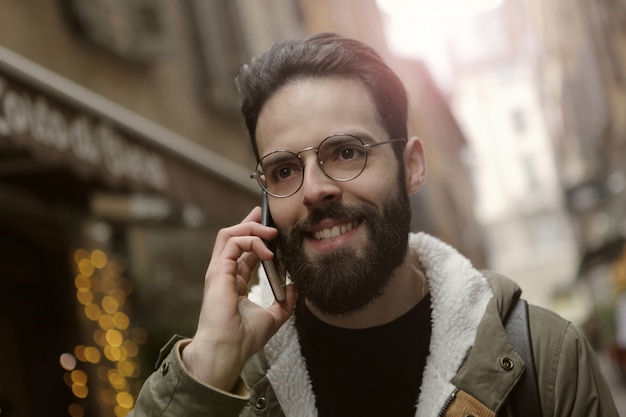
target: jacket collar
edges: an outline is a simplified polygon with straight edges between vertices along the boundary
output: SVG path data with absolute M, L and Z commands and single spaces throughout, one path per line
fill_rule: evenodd
M 455 387 L 451 382 L 475 339 L 477 329 L 489 300 L 493 294 L 485 277 L 471 265 L 470 261 L 461 255 L 452 247 L 425 233 L 409 235 L 409 256 L 416 256 L 424 267 L 430 288 L 432 304 L 432 332 L 429 356 L 426 363 L 416 417 L 436 416 Z M 267 376 L 286 416 L 298 415 L 317 416 L 315 400 L 305 362 L 301 354 L 293 316 L 269 341 L 263 350 L 269 365 Z M 267 307 L 273 302 L 273 296 L 261 269 L 260 285 L 253 288 L 249 296 L 251 300 Z

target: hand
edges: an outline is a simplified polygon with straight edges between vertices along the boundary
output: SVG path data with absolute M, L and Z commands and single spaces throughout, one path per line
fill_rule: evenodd
M 264 346 L 292 314 L 296 297 L 295 291 L 290 284 L 287 288 L 287 297 L 284 303 L 275 302 L 267 310 L 247 299 L 249 280 L 260 259 L 269 260 L 273 255 L 261 240 L 271 240 L 277 237 L 277 229 L 260 225 L 261 211 L 257 206 L 240 224 L 220 230 L 217 236 L 211 260 L 206 273 L 203 300 L 197 329 L 192 341 L 182 350 L 182 357 L 186 368 L 194 377 L 200 381 L 229 392 L 235 384 L 247 360 Z

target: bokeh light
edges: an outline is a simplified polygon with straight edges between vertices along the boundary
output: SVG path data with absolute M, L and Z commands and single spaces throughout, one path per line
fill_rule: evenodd
M 122 389 L 126 387 L 126 378 L 120 373 L 116 370 L 110 370 L 108 373 L 108 379 L 112 387 L 118 389 L 118 390 Z
M 130 321 L 129 316 L 122 312 L 117 312 L 113 314 L 113 324 L 114 324 L 116 328 L 123 330 L 127 329 L 129 327 Z
M 106 254 L 103 251 L 99 250 L 94 250 L 91 254 L 90 259 L 95 268 L 101 269 L 105 267 L 108 261 Z
M 127 409 L 131 409 L 132 408 L 134 404 L 134 400 L 132 396 L 129 393 L 125 392 L 119 392 L 116 397 L 117 403 L 122 407 Z
M 93 265 L 89 259 L 81 259 L 78 265 L 79 272 L 83 275 L 87 277 L 91 277 L 94 273 L 95 269 Z
M 95 364 L 100 362 L 101 358 L 101 354 L 99 350 L 97 348 L 90 346 L 91 347 L 86 347 L 84 352 L 85 358 L 87 362 Z
M 76 358 L 73 354 L 69 353 L 64 353 L 60 355 L 59 360 L 61 367 L 66 370 L 70 371 L 75 369 L 77 362 Z
M 106 334 L 106 339 L 108 343 L 109 344 L 114 347 L 119 347 L 122 345 L 123 341 L 123 337 L 121 333 L 119 331 L 115 330 L 108 330 Z
M 75 282 L 75 287 L 80 290 L 81 289 L 90 289 L 91 287 L 91 280 L 87 277 L 81 274 L 78 274 L 75 279 L 74 284 Z
M 68 406 L 68 414 L 72 417 L 84 417 L 85 415 L 85 411 L 83 407 L 79 404 L 73 403 Z
M 101 329 L 105 331 L 109 331 L 115 327 L 114 325 L 113 316 L 109 314 L 103 314 L 98 318 L 98 323 Z
M 90 330 L 94 345 L 77 344 L 71 353 L 63 353 L 59 359 L 61 366 L 67 371 L 62 378 L 77 399 L 83 399 L 89 397 L 90 385 L 86 372 L 77 368 L 81 362 L 86 367 L 97 366 L 91 370 L 96 377 L 91 387 L 101 405 L 110 408 L 109 414 L 119 417 L 125 417 L 134 405 L 135 397 L 142 385 L 142 381 L 138 380 L 141 368 L 135 359 L 139 354 L 139 345 L 147 343 L 148 335 L 145 329 L 131 326 L 131 319 L 125 310 L 128 295 L 134 290 L 133 281 L 123 276 L 124 266 L 119 260 L 108 256 L 104 251 L 97 249 L 90 251 L 79 249 L 73 253 L 77 271 L 74 281 L 76 289 L 76 300 L 84 313 L 85 328 Z M 83 406 L 73 402 L 68 408 L 68 412 L 71 417 L 84 417 L 85 412 Z
M 83 399 L 87 397 L 89 391 L 87 387 L 87 386 L 78 385 L 74 384 L 71 388 L 73 393 L 76 397 L 81 398 Z
M 70 373 L 71 377 L 72 383 L 79 386 L 85 386 L 87 383 L 87 378 L 88 380 L 86 373 L 80 370 L 75 370 Z
M 119 305 L 117 299 L 111 296 L 107 296 L 103 297 L 101 305 L 102 305 L 102 309 L 106 312 L 110 314 L 112 314 L 118 311 Z
M 89 258 L 90 255 L 89 254 L 85 249 L 79 249 L 75 251 L 74 256 L 74 260 L 76 264 L 79 264 L 82 259 Z
M 100 316 L 101 312 L 102 312 L 99 306 L 95 304 L 88 304 L 90 305 L 86 305 L 84 311 L 87 318 L 93 321 L 97 321 Z
M 85 306 L 89 305 L 93 302 L 94 296 L 92 292 L 87 288 L 84 287 L 77 290 L 76 297 L 80 304 L 85 305 Z

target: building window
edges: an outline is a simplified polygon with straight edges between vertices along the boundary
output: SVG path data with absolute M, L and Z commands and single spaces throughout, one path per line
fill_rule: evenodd
M 527 130 L 527 119 L 526 114 L 522 109 L 516 108 L 511 111 L 511 120 L 514 131 L 518 134 L 524 134 Z
M 233 81 L 241 66 L 253 56 L 264 50 L 275 41 L 303 35 L 304 31 L 299 4 L 296 0 L 187 0 L 191 25 L 195 36 L 198 59 L 198 79 L 201 98 L 212 109 L 222 113 L 238 114 L 239 106 L 239 98 Z
M 129 62 L 139 64 L 144 64 L 153 60 L 162 54 L 165 49 L 166 43 L 165 30 L 163 21 L 161 0 L 61 0 L 61 5 L 70 25 L 79 36 L 94 44 L 111 52 Z

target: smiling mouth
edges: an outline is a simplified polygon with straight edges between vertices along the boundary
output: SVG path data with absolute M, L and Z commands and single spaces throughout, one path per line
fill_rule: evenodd
M 358 226 L 359 222 L 357 221 L 353 221 L 336 225 L 330 228 L 326 228 L 322 229 L 312 232 L 314 239 L 319 240 L 327 240 L 335 238 L 349 231 Z

